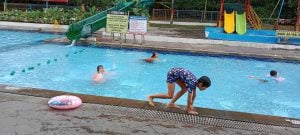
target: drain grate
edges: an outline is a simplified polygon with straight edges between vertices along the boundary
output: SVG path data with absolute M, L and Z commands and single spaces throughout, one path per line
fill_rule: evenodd
M 167 120 L 178 121 L 195 124 L 199 124 L 229 128 L 241 129 L 246 130 L 255 131 L 259 131 L 271 133 L 279 133 L 286 134 L 286 131 L 290 130 L 296 132 L 300 133 L 300 128 L 286 127 L 282 126 L 270 125 L 248 122 L 231 120 L 202 116 L 183 114 L 177 113 L 167 112 L 152 110 L 142 109 L 136 108 L 132 108 L 117 106 L 104 105 L 100 105 L 100 109 L 103 110 L 107 111 L 111 113 L 119 112 L 124 115 L 132 116 L 136 116 L 146 118 L 151 118 Z

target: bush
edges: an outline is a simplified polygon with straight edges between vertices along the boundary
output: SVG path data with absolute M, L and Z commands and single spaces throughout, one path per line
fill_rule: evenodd
M 49 9 L 37 10 L 33 11 L 9 10 L 5 12 L 0 13 L 0 20 L 3 21 L 8 21 L 23 22 L 40 23 L 53 24 L 56 19 L 60 23 L 58 24 L 68 25 L 75 22 L 79 21 L 92 15 L 97 11 L 94 10 L 90 11 L 94 13 L 87 12 L 83 12 L 80 8 L 75 8 L 71 10 L 66 10 L 62 8 L 47 8 Z

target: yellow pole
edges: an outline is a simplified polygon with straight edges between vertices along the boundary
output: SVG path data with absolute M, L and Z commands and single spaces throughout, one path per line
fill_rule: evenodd
M 54 27 L 54 31 L 57 33 L 59 28 L 59 24 L 57 20 L 55 18 L 53 26 Z

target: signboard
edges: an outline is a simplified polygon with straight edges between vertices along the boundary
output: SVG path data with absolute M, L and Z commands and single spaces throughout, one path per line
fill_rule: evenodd
M 141 34 L 143 35 L 147 33 L 147 18 L 143 16 L 130 16 L 129 25 L 129 33 L 134 34 Z
M 119 15 L 111 14 L 107 14 L 107 19 L 106 30 L 107 32 L 118 33 L 127 33 L 128 29 L 128 16 L 126 15 Z
M 294 31 L 289 31 L 277 30 L 276 32 L 276 36 L 281 37 L 287 37 L 296 38 L 300 38 L 300 32 Z

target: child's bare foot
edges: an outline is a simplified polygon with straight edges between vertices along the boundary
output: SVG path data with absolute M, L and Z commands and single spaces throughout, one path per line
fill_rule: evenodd
M 198 112 L 194 111 L 187 111 L 188 114 L 197 115 L 198 115 Z
M 148 104 L 153 107 L 155 106 L 154 101 L 153 103 L 153 98 L 149 97 L 148 98 Z
M 176 105 L 172 103 L 170 103 L 166 106 L 169 108 L 176 108 L 181 109 L 180 106 Z
M 194 107 L 192 105 L 190 108 L 191 111 L 195 111 Z

